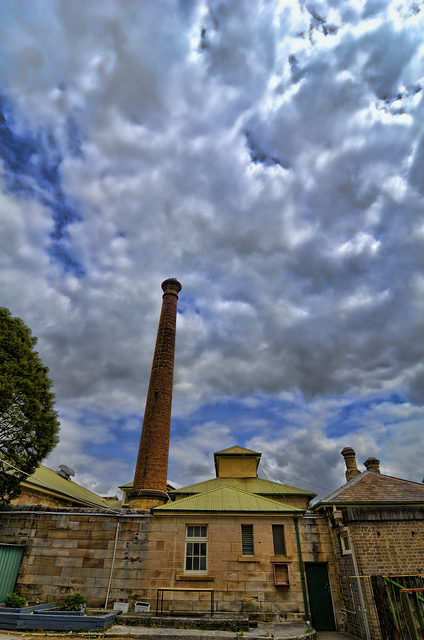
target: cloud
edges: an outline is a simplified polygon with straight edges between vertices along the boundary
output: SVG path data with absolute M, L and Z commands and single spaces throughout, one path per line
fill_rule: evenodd
M 264 454 L 294 446 L 298 452 L 289 468 L 282 456 L 274 459 L 274 468 L 314 479 L 318 463 L 336 471 L 325 473 L 324 486 L 343 475 L 337 447 L 348 444 L 390 451 L 397 428 L 416 429 L 409 417 L 422 402 L 422 176 L 423 172 L 421 38 L 424 16 L 420 5 L 406 2 L 306 2 L 230 3 L 222 0 L 148 3 L 107 1 L 99 5 L 64 1 L 2 3 L 0 15 L 0 83 L 9 155 L 3 156 L 1 192 L 2 302 L 25 321 L 39 338 L 39 353 L 50 369 L 63 422 L 59 454 L 80 463 L 86 478 L 110 490 L 111 472 L 102 471 L 102 459 L 108 460 L 117 483 L 130 480 L 139 439 L 133 416 L 142 416 L 161 301 L 160 281 L 171 274 L 181 279 L 174 392 L 175 452 L 171 454 L 173 479 L 199 477 L 211 471 L 212 449 L 237 442 L 263 442 Z M 392 393 L 404 396 L 406 413 L 394 431 L 367 440 L 366 426 L 342 433 L 350 442 L 324 434 L 335 406 L 350 406 L 355 399 L 390 398 Z M 269 398 L 282 399 L 301 405 L 288 425 L 268 419 Z M 240 403 L 256 407 L 249 420 L 266 439 L 232 422 L 232 408 Z M 199 463 L 184 470 L 185 452 L 196 445 Z M 389 467 L 404 475 L 413 472 L 404 455 Z M 92 443 L 102 439 L 110 451 L 97 452 Z M 201 429 L 216 435 L 200 446 Z M 320 452 L 314 457 L 306 445 L 306 440 Z M 216 415 L 217 408 L 225 406 L 229 413 Z

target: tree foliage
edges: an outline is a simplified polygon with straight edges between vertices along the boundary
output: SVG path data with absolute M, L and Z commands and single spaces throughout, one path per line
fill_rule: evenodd
M 51 451 L 58 441 L 59 424 L 54 406 L 54 395 L 51 391 L 51 382 L 48 376 L 48 368 L 44 366 L 34 348 L 38 339 L 32 336 L 31 331 L 20 318 L 13 317 L 8 309 L 0 306 L 0 504 L 6 504 L 20 493 L 20 483 L 28 474 L 32 474 L 43 458 Z

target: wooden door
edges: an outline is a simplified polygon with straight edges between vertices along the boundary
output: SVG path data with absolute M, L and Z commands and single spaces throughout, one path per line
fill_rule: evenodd
M 306 574 L 312 626 L 317 630 L 335 630 L 335 624 L 332 599 L 328 571 L 327 563 L 305 563 L 305 568 Z

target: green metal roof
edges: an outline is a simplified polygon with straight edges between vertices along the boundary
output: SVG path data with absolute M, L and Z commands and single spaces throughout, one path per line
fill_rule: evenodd
M 171 512 L 224 512 L 241 513 L 245 512 L 268 513 L 285 513 L 302 512 L 304 510 L 289 506 L 275 500 L 257 495 L 226 485 L 209 490 L 199 494 L 192 495 L 153 509 L 154 513 Z
M 38 489 L 44 490 L 57 495 L 62 498 L 66 498 L 72 501 L 89 506 L 97 506 L 112 509 L 116 508 L 120 506 L 120 500 L 113 501 L 106 499 L 85 488 L 73 481 L 60 476 L 57 472 L 42 465 L 40 465 L 33 474 L 25 479 L 21 484 L 34 486 Z
M 170 496 L 195 494 L 225 486 L 229 486 L 233 488 L 242 490 L 254 494 L 268 496 L 286 496 L 298 495 L 314 497 L 316 493 L 270 481 L 260 478 L 213 478 L 203 482 L 176 489 L 170 492 Z

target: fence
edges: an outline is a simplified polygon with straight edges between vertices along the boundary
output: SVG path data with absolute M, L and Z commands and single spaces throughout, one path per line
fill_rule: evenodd
M 362 640 L 424 640 L 424 575 L 388 575 L 356 576 L 352 575 L 342 577 L 341 587 L 344 604 L 342 611 L 347 620 L 349 631 Z
M 388 640 L 424 640 L 424 575 L 388 575 L 386 576 L 372 576 L 373 591 L 381 629 L 384 637 Z

